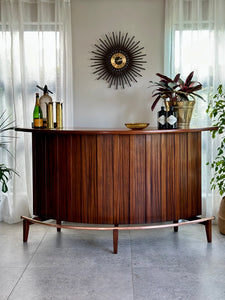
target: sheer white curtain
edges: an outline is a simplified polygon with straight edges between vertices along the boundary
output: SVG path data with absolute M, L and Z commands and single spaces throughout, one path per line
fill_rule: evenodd
M 53 101 L 59 101 L 64 103 L 64 125 L 69 126 L 73 125 L 73 101 L 72 86 L 73 82 L 72 69 L 71 13 L 71 7 L 70 0 L 0 0 L 0 111 L 6 111 L 8 115 L 13 115 L 17 127 L 31 127 L 32 117 L 35 100 L 35 92 L 43 93 L 35 87 L 38 85 L 43 86 L 46 84 L 53 93 Z M 0 162 L 16 169 L 20 176 L 13 176 L 9 183 L 9 191 L 5 194 L 0 193 L 0 221 L 11 223 L 19 221 L 21 215 L 32 215 L 32 179 L 31 138 L 30 134 L 17 133 L 16 138 L 12 140 L 9 150 L 13 153 L 14 158 L 5 153 L 1 153 Z
M 225 0 L 166 0 L 165 14 L 165 54 L 164 58 L 165 66 L 165 74 L 172 76 L 177 73 L 181 73 L 184 78 L 194 69 L 195 75 L 195 80 L 200 81 L 203 85 L 202 95 L 205 97 L 206 103 L 198 100 L 195 109 L 192 122 L 193 125 L 210 125 L 210 120 L 206 113 L 207 103 L 212 97 L 220 83 L 225 84 L 225 20 L 224 16 L 225 8 Z M 217 147 L 218 140 L 212 140 L 210 133 L 203 133 L 202 146 L 202 183 L 203 213 L 208 216 L 217 215 L 219 205 L 221 198 L 217 190 L 212 192 L 210 188 L 210 180 L 212 173 L 209 166 L 205 166 L 207 161 L 212 161 Z

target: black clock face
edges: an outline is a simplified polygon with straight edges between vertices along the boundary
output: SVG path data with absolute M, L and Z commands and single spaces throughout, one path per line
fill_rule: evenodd
M 115 86 L 117 90 L 119 86 L 123 88 L 127 85 L 130 86 L 132 81 L 137 82 L 137 77 L 141 76 L 141 70 L 146 70 L 141 66 L 147 62 L 142 59 L 147 54 L 142 54 L 143 47 L 139 48 L 140 41 L 136 42 L 134 41 L 134 37 L 128 37 L 128 33 L 122 36 L 120 31 L 117 36 L 113 31 L 111 35 L 105 35 L 105 39 L 99 39 L 100 42 L 99 45 L 95 44 L 95 51 L 91 52 L 95 55 L 90 59 L 95 62 L 90 66 L 95 68 L 94 74 L 98 75 L 97 79 L 102 79 L 106 81 L 110 87 Z

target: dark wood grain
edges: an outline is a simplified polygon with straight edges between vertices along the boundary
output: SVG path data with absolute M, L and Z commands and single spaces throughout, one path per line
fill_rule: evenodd
M 23 242 L 27 242 L 28 238 L 29 230 L 30 223 L 29 221 L 24 219 L 23 222 Z
M 32 142 L 33 152 L 33 211 L 34 215 L 39 215 L 43 217 L 47 216 L 48 213 L 45 205 L 47 201 L 46 198 L 46 188 L 45 190 L 46 184 L 45 186 L 46 178 L 46 171 L 45 173 L 46 163 L 45 156 L 46 150 L 45 145 L 46 147 L 46 135 L 37 135 L 33 134 Z
M 188 156 L 187 158 L 188 150 L 188 137 L 186 133 L 184 134 L 175 136 L 175 174 L 178 174 L 179 176 L 176 175 L 175 182 L 175 186 L 174 193 L 175 199 L 180 199 L 180 201 L 176 201 L 175 205 L 175 213 L 174 220 L 178 220 L 180 218 L 184 218 L 185 214 L 187 214 L 188 208 L 188 196 L 187 191 L 188 177 L 187 175 L 189 170 L 188 169 Z
M 130 141 L 129 136 L 125 136 L 113 135 L 113 170 L 114 178 L 113 176 L 114 194 L 114 224 L 128 224 L 130 221 L 130 179 Z
M 146 167 L 145 158 L 145 136 L 143 135 L 138 136 L 132 135 L 130 138 L 130 222 L 128 222 L 132 224 L 139 223 L 145 223 L 145 186 L 146 182 L 145 173 L 145 165 Z
M 122 132 L 112 134 L 101 132 L 94 134 L 67 131 L 65 134 L 41 130 L 32 132 L 33 140 L 33 164 L 34 214 L 44 218 L 52 218 L 58 221 L 64 221 L 99 224 L 141 224 L 155 222 L 173 221 L 192 217 L 201 214 L 201 131 L 171 131 L 164 134 L 158 131 L 153 134 L 122 134 Z
M 175 174 L 175 166 L 176 156 L 175 139 L 175 135 L 171 133 L 171 134 L 166 135 L 166 147 L 160 150 L 166 154 L 166 162 L 165 169 L 166 177 L 165 175 L 166 181 L 166 201 L 164 204 L 166 209 L 165 216 L 166 220 L 174 220 L 175 206 L 176 201 L 174 201 L 175 197 L 174 198 L 175 187 L 177 180 L 180 175 L 180 172 L 179 174 Z
M 146 136 L 146 223 L 161 221 L 161 213 L 163 192 L 165 197 L 167 193 L 163 191 L 167 188 L 165 186 L 166 180 L 161 180 L 164 176 L 165 169 L 162 164 L 163 162 L 161 154 L 161 137 L 163 137 L 159 134 L 154 136 L 150 135 Z M 160 189 L 158 185 L 160 181 Z
M 81 187 L 81 198 L 77 197 L 74 199 L 76 204 L 78 200 L 80 203 L 82 219 L 82 222 L 87 223 L 98 223 L 98 212 L 97 189 L 97 159 L 96 161 L 97 155 L 97 136 L 85 135 L 87 136 L 81 136 L 82 141 L 81 146 L 81 182 L 78 178 L 79 183 L 77 183 L 77 189 Z M 76 168 L 76 166 L 73 167 Z
M 159 197 L 160 209 L 160 213 L 157 217 L 155 221 L 165 221 L 167 218 L 166 212 L 167 202 L 167 192 L 168 194 L 167 187 L 167 180 L 169 176 L 168 173 L 167 159 L 168 160 L 167 138 L 164 134 L 159 137 L 161 138 L 159 146 L 160 152 L 160 157 L 158 157 L 158 159 L 157 163 L 160 168 L 160 176 L 159 181 L 156 182 L 156 184 L 155 188 L 161 190 L 160 199 Z M 156 159 L 154 153 L 153 155 L 153 160 Z M 153 201 L 153 209 L 154 207 L 154 198 Z
M 112 224 L 114 217 L 114 210 L 113 201 L 114 197 L 113 180 L 113 137 L 110 135 L 105 136 L 103 135 L 97 135 L 97 178 L 98 212 L 98 223 L 102 223 L 106 224 L 107 223 Z

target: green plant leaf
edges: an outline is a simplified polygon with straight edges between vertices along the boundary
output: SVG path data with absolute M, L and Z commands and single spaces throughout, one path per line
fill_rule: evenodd
M 8 153 L 12 155 L 7 148 L 7 146 L 11 140 L 11 139 L 15 137 L 9 135 L 8 132 L 15 129 L 14 125 L 13 127 L 14 121 L 10 121 L 11 116 L 6 117 L 5 114 L 7 112 L 3 112 L 0 116 L 0 133 L 1 139 L 0 146 L 2 149 L 7 151 Z M 0 176 L 1 190 L 4 194 L 5 193 L 8 191 L 8 187 L 7 184 L 9 180 L 12 173 L 14 173 L 18 175 L 18 173 L 14 170 L 5 166 L 1 161 L 0 164 Z
M 223 90 L 223 86 L 220 84 L 217 89 L 217 93 L 211 98 L 214 99 L 214 104 L 212 100 L 210 102 L 206 110 L 206 111 L 213 122 L 213 126 L 218 127 L 214 129 L 216 130 L 211 131 L 211 135 L 214 140 L 218 135 L 221 144 L 217 148 L 216 156 L 212 162 L 208 164 L 214 170 L 214 174 L 210 181 L 211 189 L 218 189 L 222 196 L 225 192 L 225 154 L 224 156 L 225 150 L 225 135 L 224 137 L 225 131 L 225 96 Z

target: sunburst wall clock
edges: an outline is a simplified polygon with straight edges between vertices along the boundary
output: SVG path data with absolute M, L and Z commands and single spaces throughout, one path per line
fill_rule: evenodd
M 129 37 L 128 33 L 124 34 L 119 33 L 119 35 L 113 32 L 110 34 L 106 34 L 104 39 L 99 38 L 99 44 L 94 44 L 95 50 L 91 51 L 93 55 L 91 59 L 94 63 L 90 66 L 95 69 L 93 73 L 97 75 L 97 80 L 102 79 L 107 82 L 109 87 L 115 86 L 116 90 L 119 87 L 125 88 L 125 85 L 131 86 L 131 82 L 137 82 L 137 77 L 142 76 L 141 71 L 146 69 L 142 66 L 145 63 L 144 58 L 147 54 L 142 54 L 143 47 L 139 47 L 140 41 L 135 42 L 135 36 Z

